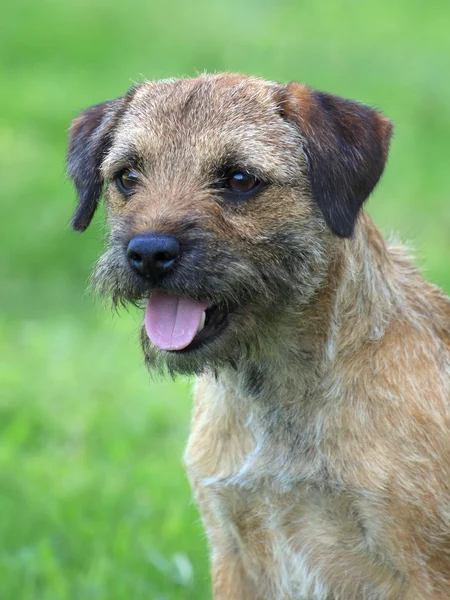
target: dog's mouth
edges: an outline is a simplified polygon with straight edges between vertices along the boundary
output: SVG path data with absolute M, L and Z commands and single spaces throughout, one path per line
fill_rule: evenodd
M 159 292 L 155 292 L 148 301 L 145 313 L 145 328 L 150 341 L 159 349 L 171 352 L 189 352 L 197 349 L 213 341 L 224 331 L 228 324 L 230 309 L 224 305 L 210 305 L 205 301 L 195 301 L 185 298 Z

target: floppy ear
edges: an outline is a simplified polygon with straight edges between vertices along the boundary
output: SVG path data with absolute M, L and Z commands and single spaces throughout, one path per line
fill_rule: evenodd
M 112 135 L 117 124 L 133 94 L 133 89 L 126 95 L 114 100 L 104 102 L 91 107 L 82 112 L 72 123 L 70 128 L 67 164 L 68 173 L 75 185 L 78 195 L 78 204 L 71 221 L 73 229 L 82 232 L 87 228 L 91 221 L 99 202 L 103 186 L 103 180 L 100 170 L 102 161 L 112 142 Z
M 379 112 L 363 104 L 314 90 L 295 82 L 291 82 L 281 90 L 280 106 L 283 116 L 297 125 L 304 139 L 313 196 L 319 207 L 327 224 L 335 234 L 341 237 L 348 237 L 352 235 L 359 210 L 380 179 L 386 162 L 393 127 L 391 122 Z

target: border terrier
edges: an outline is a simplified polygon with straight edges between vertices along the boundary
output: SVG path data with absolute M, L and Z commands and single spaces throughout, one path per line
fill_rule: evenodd
M 146 306 L 141 343 L 149 367 L 165 373 L 196 374 L 194 415 L 185 460 L 210 543 L 213 593 L 215 600 L 403 600 L 448 599 L 450 595 L 450 300 L 436 287 L 424 281 L 401 247 L 387 243 L 361 207 L 383 174 L 393 125 L 385 116 L 370 107 L 293 82 L 283 85 L 252 77 L 222 74 L 138 84 L 122 97 L 90 107 L 72 122 L 67 167 L 80 197 L 72 223 L 78 232 L 88 227 L 103 191 L 110 228 L 108 248 L 95 267 L 92 284 L 116 304 L 131 302 Z

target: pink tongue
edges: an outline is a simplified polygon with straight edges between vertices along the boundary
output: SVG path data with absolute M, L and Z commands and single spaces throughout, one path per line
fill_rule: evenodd
M 180 350 L 188 346 L 194 338 L 198 330 L 202 317 L 202 313 L 208 306 L 207 302 L 197 302 L 186 299 L 155 292 L 150 298 L 146 308 L 145 317 L 145 326 L 147 334 L 154 345 L 164 350 Z

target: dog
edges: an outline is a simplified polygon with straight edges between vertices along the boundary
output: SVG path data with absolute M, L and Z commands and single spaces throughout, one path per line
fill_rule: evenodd
M 93 286 L 116 304 L 132 302 L 146 307 L 141 342 L 148 367 L 163 373 L 196 375 L 195 406 L 185 462 L 210 543 L 214 600 L 447 600 L 450 596 L 450 301 L 439 288 L 425 281 L 401 247 L 387 243 L 362 207 L 384 172 L 393 126 L 383 114 L 367 106 L 293 82 L 284 85 L 238 74 L 204 75 L 195 78 L 139 83 L 122 97 L 86 109 L 71 125 L 67 167 L 80 198 L 71 224 L 77 232 L 87 229 L 104 190 L 110 232 L 108 248 L 93 270 Z

